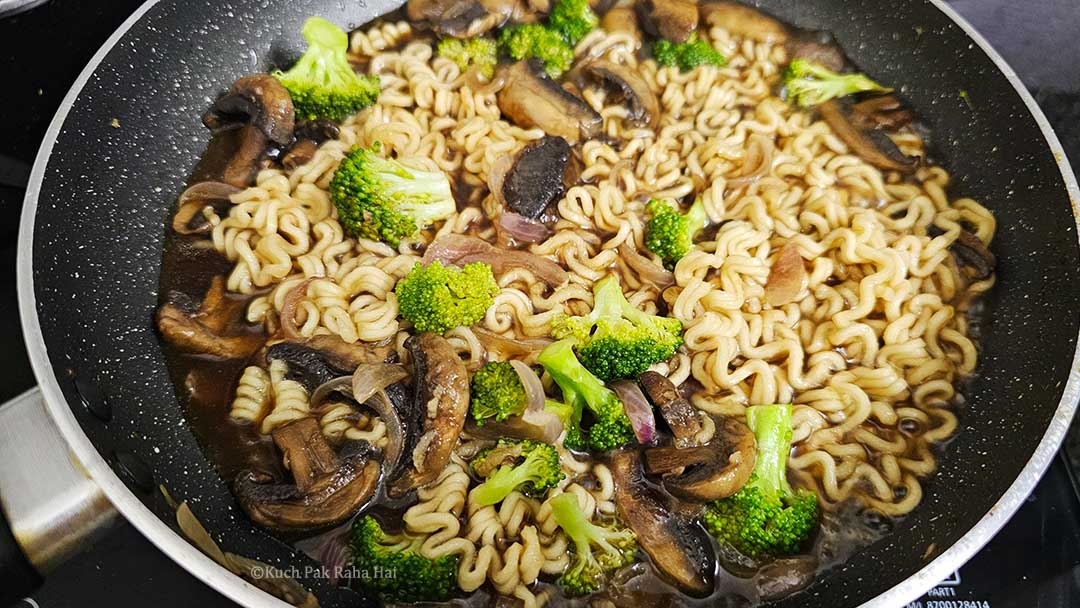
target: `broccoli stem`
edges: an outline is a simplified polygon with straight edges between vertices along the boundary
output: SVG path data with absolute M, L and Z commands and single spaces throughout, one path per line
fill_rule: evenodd
M 766 489 L 778 496 L 785 497 L 792 494 L 792 490 L 787 480 L 787 461 L 791 448 L 792 431 L 791 420 L 792 406 L 788 404 L 753 406 L 746 409 L 748 427 L 754 432 L 757 443 L 757 458 L 754 470 L 756 477 L 755 481 L 762 489 Z
M 574 353 L 575 339 L 564 339 L 550 345 L 542 351 L 537 360 L 545 368 L 562 390 L 566 402 L 572 404 L 581 401 L 587 404 L 599 403 L 608 398 L 611 391 L 582 365 Z

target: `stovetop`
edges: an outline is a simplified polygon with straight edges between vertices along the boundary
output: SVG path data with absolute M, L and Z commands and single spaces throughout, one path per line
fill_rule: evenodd
M 19 329 L 15 287 L 16 225 L 26 175 L 48 124 L 66 91 L 94 52 L 143 0 L 88 2 L 84 0 L 52 0 L 30 12 L 0 20 L 0 59 L 6 82 L 3 103 L 7 118 L 0 126 L 0 216 L 10 220 L 0 225 L 0 345 L 0 403 L 34 385 Z M 1080 502 L 1077 498 L 1080 478 L 1080 425 L 1075 425 L 1064 450 L 1026 503 L 1000 534 L 962 568 L 907 608 L 1055 608 L 1080 604 Z M 1022 78 L 1045 111 L 1080 174 L 1080 46 L 1075 33 L 1080 30 L 1079 0 L 951 0 L 951 4 L 991 41 Z M 27 608 L 57 608 L 94 606 L 223 607 L 234 605 L 180 568 L 125 522 L 101 541 L 51 574 L 43 588 L 24 602 Z

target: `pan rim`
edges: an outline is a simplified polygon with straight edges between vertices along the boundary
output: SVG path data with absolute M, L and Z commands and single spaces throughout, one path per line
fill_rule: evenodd
M 74 82 L 53 117 L 37 153 L 23 203 L 18 236 L 17 281 L 19 313 L 30 362 L 41 389 L 48 413 L 78 460 L 124 518 L 181 567 L 233 601 L 243 605 L 289 607 L 287 603 L 263 591 L 213 561 L 164 523 L 119 479 L 79 425 L 53 371 L 37 314 L 33 274 L 33 240 L 38 199 L 54 144 L 74 103 L 105 57 L 138 21 L 161 0 L 147 0 L 105 41 Z M 948 549 L 905 580 L 862 604 L 862 608 L 884 608 L 904 605 L 915 600 L 973 557 L 1011 518 L 1047 470 L 1065 436 L 1080 398 L 1080 335 L 1060 403 L 1035 450 L 1015 480 L 983 517 Z M 1061 143 L 1037 103 L 1011 67 L 970 23 L 942 0 L 926 0 L 959 27 L 978 46 L 1014 88 L 1038 126 L 1062 174 L 1066 192 L 1073 201 L 1080 201 L 1080 187 Z M 1073 213 L 1080 242 L 1080 216 L 1074 204 Z

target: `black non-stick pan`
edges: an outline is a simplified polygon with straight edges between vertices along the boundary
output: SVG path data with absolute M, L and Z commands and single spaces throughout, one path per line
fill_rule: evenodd
M 237 77 L 277 66 L 299 55 L 301 23 L 315 13 L 347 26 L 358 26 L 391 9 L 393 0 L 151 0 L 129 19 L 92 60 L 63 103 L 42 145 L 29 187 L 21 223 L 19 277 L 22 321 L 41 392 L 4 411 L 1 428 L 0 498 L 17 537 L 29 550 L 29 564 L 0 533 L 2 579 L 26 582 L 108 520 L 105 498 L 164 552 L 224 594 L 244 605 L 275 605 L 277 601 L 216 565 L 176 533 L 173 512 L 158 488 L 187 503 L 225 549 L 279 566 L 295 566 L 301 582 L 314 590 L 323 606 L 364 605 L 369 599 L 304 574 L 311 561 L 248 522 L 186 425 L 153 327 L 166 217 L 209 137 L 199 118 L 212 99 Z M 950 443 L 917 511 L 897 523 L 894 531 L 780 606 L 898 606 L 910 601 L 964 562 L 1005 523 L 1035 484 L 1059 445 L 1080 394 L 1076 350 L 1080 321 L 1080 269 L 1076 209 L 1080 194 L 1059 144 L 1035 104 L 1009 68 L 971 28 L 939 1 L 761 0 L 760 7 L 798 26 L 832 31 L 858 65 L 884 82 L 896 83 L 932 131 L 934 154 L 955 176 L 951 194 L 981 200 L 997 217 L 998 283 L 988 298 L 979 372 L 968 389 L 959 435 Z M 54 465 L 72 480 L 59 491 Z M 49 517 L 28 517 L 46 503 Z

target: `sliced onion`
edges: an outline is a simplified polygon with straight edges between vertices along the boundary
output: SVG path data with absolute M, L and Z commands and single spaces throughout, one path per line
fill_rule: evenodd
M 177 233 L 187 235 L 210 232 L 211 228 L 209 222 L 203 222 L 195 227 L 190 226 L 191 221 L 210 203 L 221 200 L 228 200 L 231 195 L 241 191 L 236 187 L 222 182 L 212 181 L 203 181 L 188 187 L 180 196 L 178 200 L 178 209 L 173 219 L 172 227 Z
M 500 359 L 511 359 L 515 357 L 522 357 L 525 363 L 532 361 L 541 351 L 553 342 L 552 338 L 541 337 L 514 339 L 508 338 L 481 327 L 472 327 L 473 333 L 488 352 L 500 355 Z
M 635 271 L 642 280 L 651 283 L 661 291 L 675 284 L 676 280 L 673 273 L 658 265 L 640 253 L 632 246 L 618 248 L 627 265 Z
M 637 384 L 627 380 L 619 380 L 609 385 L 622 401 L 625 411 L 631 422 L 636 437 L 639 443 L 649 445 L 656 439 L 656 423 L 651 404 L 647 400 Z
M 368 364 L 362 364 L 357 367 L 352 377 L 352 396 L 359 403 L 365 403 L 374 395 L 394 383 L 406 378 L 408 374 L 403 366 L 395 364 L 379 363 L 372 363 Z
M 391 476 L 398 468 L 404 447 L 404 428 L 397 411 L 384 390 L 379 390 L 364 403 L 376 412 L 386 427 L 388 443 L 385 449 L 382 465 L 384 476 Z
M 300 300 L 306 295 L 308 286 L 316 277 L 311 277 L 303 281 L 290 290 L 285 296 L 281 312 L 281 328 L 286 338 L 293 341 L 299 341 L 303 339 L 298 330 L 295 319 L 296 310 Z
M 495 223 L 496 230 L 500 236 L 510 246 L 527 243 L 533 244 L 542 242 L 551 236 L 552 231 L 542 223 L 512 212 L 504 212 L 499 215 Z
M 739 176 L 727 180 L 727 185 L 734 188 L 750 185 L 766 175 L 772 170 L 775 147 L 771 139 L 759 133 L 754 133 L 749 136 L 747 150 Z
M 509 362 L 517 374 L 525 390 L 527 397 L 527 403 L 526 410 L 531 412 L 542 411 L 544 407 L 545 395 L 541 381 L 533 369 L 520 360 L 511 360 Z
M 522 268 L 531 272 L 550 287 L 559 287 L 568 281 L 569 275 L 563 268 L 553 261 L 524 251 L 508 250 L 496 247 L 476 237 L 453 234 L 439 238 L 429 246 L 423 257 L 424 265 L 437 259 L 444 264 L 451 264 L 459 266 L 474 262 L 484 262 L 491 266 L 494 274 L 501 275 L 511 270 Z
M 309 400 L 310 407 L 314 410 L 326 400 L 333 392 L 339 392 L 347 395 L 351 388 L 352 384 L 352 376 L 339 376 L 320 385 L 313 391 Z

